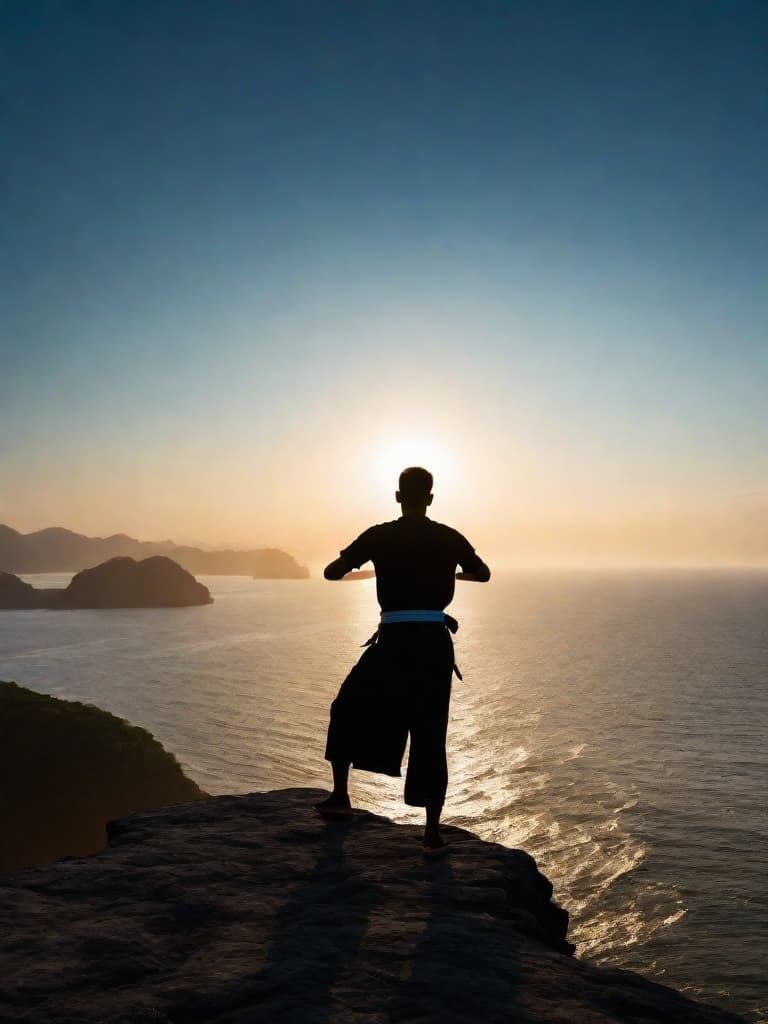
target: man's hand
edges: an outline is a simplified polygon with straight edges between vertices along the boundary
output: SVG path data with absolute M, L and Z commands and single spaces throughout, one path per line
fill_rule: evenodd
M 343 558 L 338 558 L 325 567 L 324 576 L 325 580 L 340 580 L 353 568 L 347 564 Z
M 478 582 L 482 583 L 490 581 L 491 573 L 487 565 L 482 562 L 482 568 L 478 567 L 477 572 L 457 572 L 455 576 L 456 580 Z

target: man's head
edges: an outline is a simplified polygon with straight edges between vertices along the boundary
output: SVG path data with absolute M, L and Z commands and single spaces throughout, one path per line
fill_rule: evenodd
M 399 478 L 399 488 L 396 494 L 396 500 L 400 503 L 404 510 L 423 514 L 432 502 L 432 494 L 433 478 L 431 473 L 422 467 L 409 467 L 402 471 Z

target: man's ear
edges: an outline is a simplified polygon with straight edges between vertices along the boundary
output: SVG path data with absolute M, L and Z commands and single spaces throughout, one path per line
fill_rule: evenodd
M 426 501 L 427 506 L 431 506 L 433 499 L 433 494 L 430 494 L 427 499 L 427 503 Z
M 401 494 L 399 490 L 395 492 L 396 503 L 401 503 Z

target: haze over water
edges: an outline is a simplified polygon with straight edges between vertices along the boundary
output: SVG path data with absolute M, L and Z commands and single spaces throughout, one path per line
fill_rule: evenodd
M 635 969 L 758 1020 L 767 1019 L 768 994 L 763 967 L 768 906 L 764 853 L 768 830 L 764 808 L 768 709 L 768 573 L 761 571 L 529 571 L 498 574 L 488 587 L 459 583 L 452 610 L 462 622 L 455 646 L 465 680 L 454 684 L 449 746 L 447 821 L 532 853 L 572 916 L 572 936 L 581 955 Z M 327 786 L 328 772 L 322 758 L 329 703 L 377 619 L 373 584 L 207 577 L 216 604 L 205 608 L 66 612 L 5 612 L 0 617 L 0 676 L 45 692 L 94 703 L 149 729 L 179 757 L 189 775 L 212 794 L 292 786 Z M 401 783 L 353 772 L 356 803 L 403 820 L 419 820 L 401 804 Z M 35 577 L 30 582 L 59 584 L 69 577 Z

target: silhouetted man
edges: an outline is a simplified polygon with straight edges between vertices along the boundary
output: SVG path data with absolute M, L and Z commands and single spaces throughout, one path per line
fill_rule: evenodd
M 444 611 L 453 598 L 456 578 L 487 582 L 491 572 L 462 533 L 427 518 L 426 511 L 432 500 L 432 475 L 424 468 L 412 467 L 401 472 L 396 499 L 403 510 L 400 519 L 370 527 L 325 568 L 325 579 L 337 580 L 369 561 L 374 563 L 381 614 L 380 627 L 343 684 L 332 705 L 325 757 L 332 763 L 333 789 L 331 796 L 315 807 L 324 816 L 343 816 L 351 813 L 348 785 L 349 766 L 398 777 L 409 732 L 410 748 L 404 798 L 407 804 L 427 808 L 423 850 L 428 857 L 445 852 L 439 826 L 447 785 L 446 736 L 452 675 L 455 669 L 451 632 L 455 632 L 459 624 Z

